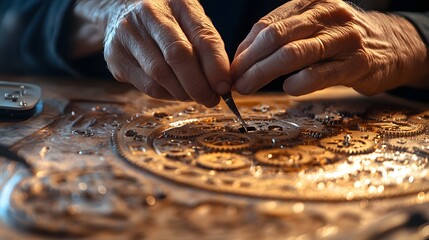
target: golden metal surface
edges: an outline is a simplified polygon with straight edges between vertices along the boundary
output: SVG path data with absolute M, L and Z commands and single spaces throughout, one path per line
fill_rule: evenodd
M 236 96 L 236 101 L 251 131 L 247 134 L 242 132 L 241 127 L 225 110 L 225 104 L 209 109 L 191 104 L 179 104 L 153 100 L 124 85 L 100 80 L 82 81 L 62 79 L 29 79 L 16 79 L 36 83 L 42 86 L 45 107 L 43 112 L 23 122 L 0 122 L 0 141 L 26 158 L 35 170 L 34 175 L 4 158 L 0 158 L 1 174 L 0 235 L 10 239 L 55 239 L 61 237 L 88 239 L 200 239 L 204 238 L 259 239 L 359 239 L 380 236 L 388 238 L 399 236 L 420 237 L 427 233 L 428 171 L 427 106 L 408 103 L 388 96 L 365 98 L 343 88 L 330 89 L 300 98 L 294 98 L 275 94 L 249 97 Z M 407 219 L 421 219 L 420 225 L 410 231 Z

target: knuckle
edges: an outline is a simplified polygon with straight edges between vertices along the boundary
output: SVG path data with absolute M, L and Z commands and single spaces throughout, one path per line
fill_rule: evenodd
M 362 35 L 360 31 L 352 26 L 348 26 L 350 27 L 347 27 L 347 39 L 352 46 L 353 47 L 357 49 L 359 49 L 363 48 L 364 44 L 364 40 Z
M 281 43 L 283 38 L 284 32 L 282 27 L 278 24 L 274 24 L 270 25 L 263 30 L 261 31 L 262 37 L 265 42 L 270 45 Z
M 309 12 L 313 19 L 315 23 L 321 22 L 327 25 L 336 25 L 336 24 L 340 25 L 346 22 L 350 21 L 354 19 L 354 12 L 350 6 L 342 1 L 334 0 L 323 0 L 325 1 L 320 1 L 313 6 Z
M 359 65 L 366 73 L 370 69 L 372 64 L 370 63 L 374 62 L 374 60 L 372 56 L 366 51 L 362 49 L 359 49 L 356 53 L 356 57 L 357 61 L 361 64 Z
M 194 28 L 193 33 L 192 41 L 195 45 L 203 47 L 210 47 L 210 49 L 213 45 L 217 45 L 222 44 L 223 46 L 223 41 L 219 38 L 217 33 L 212 27 L 207 24 L 208 25 L 200 25 Z
M 280 59 L 284 65 L 294 61 L 299 60 L 302 55 L 302 48 L 293 43 L 291 43 L 285 46 L 286 47 L 281 48 L 280 55 Z
M 191 97 L 195 101 L 199 103 L 205 104 L 211 102 L 214 96 L 214 92 L 213 94 L 210 90 L 199 84 L 193 84 L 186 87 L 186 92 L 188 92 Z
M 156 98 L 163 98 L 163 94 L 162 88 L 158 86 L 159 85 L 153 83 L 153 81 L 148 79 L 146 79 L 139 81 L 136 85 L 136 87 L 142 92 L 151 97 Z
M 168 73 L 169 72 L 165 70 L 163 66 L 159 61 L 153 60 L 152 61 L 145 65 L 145 71 L 148 76 L 156 81 L 156 82 L 161 83 L 167 78 Z
M 256 23 L 254 24 L 251 30 L 251 33 L 256 33 L 261 31 L 266 28 L 271 25 L 270 21 L 269 21 L 265 19 L 261 19 Z
M 350 21 L 354 19 L 354 11 L 352 11 L 352 9 L 348 4 L 340 2 L 341 3 L 336 3 L 334 8 L 335 10 L 336 16 L 344 22 Z
M 124 44 L 128 42 L 130 31 L 130 23 L 128 19 L 124 18 L 125 19 L 121 19 L 117 26 L 115 27 L 114 32 L 111 33 L 112 37 L 110 38 L 111 40 L 111 42 L 118 44 L 118 43 L 122 43 Z
M 135 8 L 137 13 L 138 12 L 144 15 L 145 16 L 153 16 L 157 12 L 152 1 L 140 1 L 136 8 Z
M 187 41 L 183 40 L 178 40 L 170 43 L 163 48 L 163 54 L 166 62 L 170 65 L 176 65 L 180 64 L 185 60 L 192 56 L 193 54 L 193 49 L 192 47 Z

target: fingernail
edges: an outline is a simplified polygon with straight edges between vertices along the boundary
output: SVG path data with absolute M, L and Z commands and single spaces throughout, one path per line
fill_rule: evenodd
M 216 86 L 217 93 L 220 95 L 222 95 L 228 92 L 229 90 L 230 92 L 231 87 L 230 83 L 228 81 L 225 81 L 218 83 Z

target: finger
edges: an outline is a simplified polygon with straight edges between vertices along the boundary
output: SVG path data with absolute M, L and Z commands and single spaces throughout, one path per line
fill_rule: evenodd
M 291 95 L 296 96 L 307 94 L 319 90 L 336 85 L 351 86 L 360 85 L 358 79 L 362 79 L 367 63 L 364 57 L 353 57 L 346 59 L 317 64 L 302 70 L 299 72 L 286 79 L 283 85 L 283 88 L 285 92 Z M 367 88 L 368 84 L 366 84 Z
M 174 13 L 187 37 L 195 48 L 196 51 L 205 76 L 209 82 L 212 89 L 219 95 L 227 93 L 230 89 L 231 85 L 229 71 L 230 66 L 228 57 L 226 53 L 223 41 L 216 29 L 210 20 L 205 14 L 203 8 L 197 0 L 191 0 L 189 1 L 170 1 Z
M 119 81 L 127 82 L 133 85 L 138 89 L 148 95 L 152 97 L 160 99 L 171 100 L 175 99 L 168 91 L 144 73 L 136 59 L 133 58 L 125 49 L 122 45 L 117 45 L 109 48 L 109 52 L 105 52 L 107 62 L 110 70 L 115 78 L 121 80 Z
M 349 26 L 342 27 L 333 27 L 320 32 L 324 34 L 316 37 L 292 42 L 287 44 L 266 58 L 252 65 L 236 82 L 235 86 L 238 92 L 244 94 L 248 94 L 256 91 L 276 78 L 304 68 L 321 60 L 336 57 L 344 58 L 362 48 L 362 43 L 359 31 Z
M 145 16 L 143 23 L 148 31 L 149 34 L 155 41 L 160 48 L 166 62 L 171 67 L 177 78 L 188 95 L 196 102 L 204 105 L 208 107 L 213 107 L 219 103 L 219 97 L 212 89 L 203 73 L 194 50 L 192 46 L 178 24 L 176 20 L 172 17 L 170 12 L 166 12 L 166 10 L 155 6 L 149 5 L 144 10 L 142 14 Z
M 299 15 L 270 25 L 261 31 L 259 33 L 249 47 L 239 54 L 234 60 L 232 64 L 232 68 L 233 78 L 236 79 L 239 77 L 254 64 L 260 60 L 270 55 L 281 47 L 290 42 L 301 39 L 305 39 L 310 37 L 322 29 L 321 25 L 317 25 L 310 21 L 306 21 L 304 15 Z
M 330 1 L 313 0 L 305 2 L 299 1 L 294 1 L 290 9 L 285 8 L 286 4 L 272 12 L 260 21 L 265 24 L 265 28 L 261 29 L 249 39 L 250 41 L 243 45 L 237 53 L 234 59 L 234 62 L 240 59 L 246 59 L 247 65 L 249 67 L 262 58 L 269 55 L 280 46 L 286 44 L 291 41 L 310 37 L 311 35 L 315 35 L 317 31 L 321 31 L 324 28 L 329 29 L 332 27 L 339 27 L 347 25 L 346 23 L 353 20 L 353 14 L 349 10 L 350 6 L 340 1 Z M 242 74 L 246 69 L 239 69 L 235 68 L 238 72 L 233 72 L 233 77 L 237 78 L 237 75 Z
M 131 83 L 138 89 L 149 96 L 157 99 L 170 100 L 177 100 L 177 98 L 173 97 L 172 94 L 159 84 L 155 81 L 149 76 L 145 74 L 142 70 L 139 65 L 132 64 L 129 68 L 129 75 L 130 83 Z M 186 101 L 186 99 L 184 99 L 180 101 Z
M 260 32 L 261 31 L 272 24 L 283 20 L 293 16 L 297 16 L 304 12 L 305 10 L 310 8 L 314 5 L 317 0 L 302 0 L 300 1 L 292 1 L 288 2 L 281 6 L 277 8 L 262 18 L 254 25 L 249 33 L 239 46 L 235 54 L 234 58 L 241 54 L 242 52 L 250 46 Z
M 129 51 L 133 57 L 137 60 L 139 65 L 147 76 L 165 89 L 176 99 L 182 101 L 188 100 L 190 98 L 179 82 L 170 66 L 166 63 L 162 54 L 159 48 L 153 40 L 144 29 L 140 29 L 135 25 L 138 24 L 137 16 L 133 13 L 127 22 L 122 25 L 123 29 L 127 29 L 122 33 L 123 42 L 127 45 Z
M 249 94 L 256 91 L 278 77 L 306 67 L 320 60 L 321 58 L 323 49 L 319 42 L 316 38 L 295 41 L 286 45 L 278 50 L 270 56 L 256 63 L 245 72 L 241 78 L 237 80 L 235 86 L 237 91 L 242 94 Z M 326 54 L 333 54 L 331 53 L 323 53 Z

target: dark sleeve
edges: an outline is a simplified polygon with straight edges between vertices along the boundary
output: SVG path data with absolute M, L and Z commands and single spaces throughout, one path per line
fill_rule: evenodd
M 429 12 L 424 13 L 404 12 L 395 12 L 395 13 L 404 17 L 411 22 L 419 33 L 421 37 L 427 48 L 429 48 Z M 402 87 L 389 91 L 389 93 L 406 99 L 424 102 L 429 102 L 429 90 L 425 89 L 418 89 L 410 87 Z M 429 79 L 426 80 L 429 81 Z
M 2 0 L 0 3 L 0 74 L 6 74 L 59 75 L 79 75 L 75 68 L 71 64 L 67 62 L 62 53 L 67 47 L 68 41 L 61 35 L 67 31 L 67 17 L 73 4 L 73 0 Z

